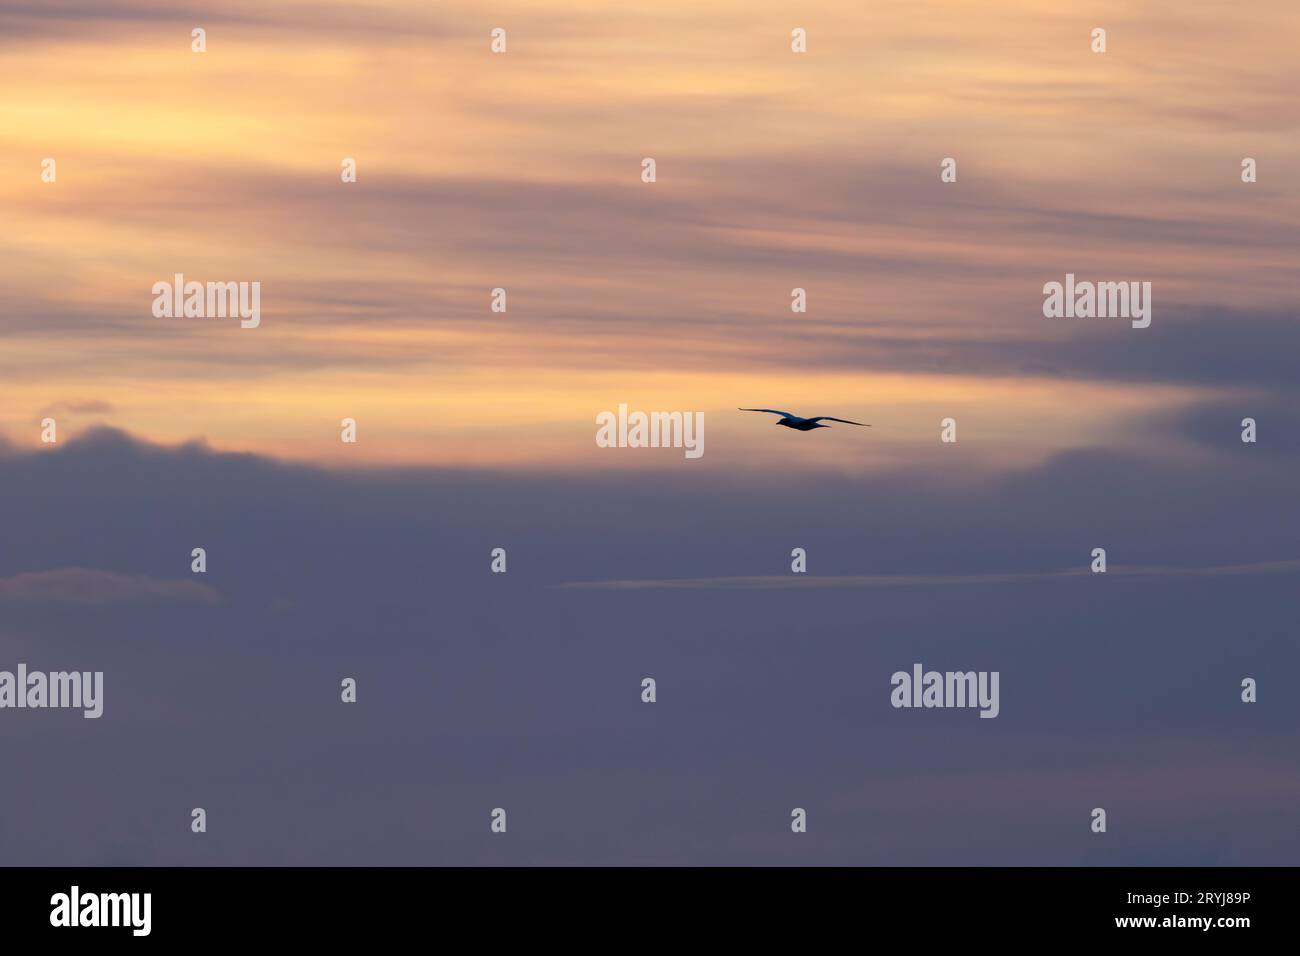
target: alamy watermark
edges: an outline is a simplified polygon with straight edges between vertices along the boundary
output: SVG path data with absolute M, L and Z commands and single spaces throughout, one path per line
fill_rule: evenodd
M 55 708 L 83 709 L 83 717 L 89 719 L 99 718 L 103 711 L 103 672 L 52 672 L 28 671 L 25 663 L 18 663 L 16 672 L 0 671 L 0 708 L 36 709 Z
M 1151 282 L 1076 282 L 1074 274 L 1068 273 L 1064 283 L 1052 281 L 1043 285 L 1044 302 L 1043 315 L 1048 318 L 1073 317 L 1129 318 L 1133 328 L 1147 328 L 1151 324 L 1152 312 Z
M 895 708 L 944 708 L 979 707 L 981 718 L 997 718 L 999 711 L 999 671 L 940 672 L 934 671 L 923 672 L 922 664 L 914 663 L 911 673 L 900 671 L 892 675 L 891 705 Z
M 686 459 L 698 459 L 704 454 L 704 412 L 628 412 L 627 404 L 619 404 L 617 413 L 603 410 L 594 418 L 597 425 L 596 444 L 602 448 L 617 447 L 621 448 L 664 447 L 683 448 Z
M 151 935 L 151 893 L 82 893 L 78 885 L 72 885 L 68 893 L 55 893 L 51 898 L 50 924 L 54 927 L 130 927 L 134 936 L 141 937 Z
M 151 290 L 155 297 L 151 312 L 155 318 L 187 317 L 208 318 L 240 317 L 242 328 L 257 328 L 260 324 L 260 282 L 211 282 L 185 281 L 183 273 L 174 274 L 172 283 L 165 281 L 155 282 Z

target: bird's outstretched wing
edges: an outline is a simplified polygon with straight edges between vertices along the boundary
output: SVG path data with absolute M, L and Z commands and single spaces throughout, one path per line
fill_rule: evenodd
M 829 416 L 819 416 L 808 419 L 813 422 L 826 421 L 831 421 L 857 425 L 864 427 L 871 427 L 869 424 L 856 422 Z
M 798 417 L 789 412 L 771 409 L 759 408 L 738 408 L 738 410 L 770 413 L 780 415 L 786 417 L 796 418 Z

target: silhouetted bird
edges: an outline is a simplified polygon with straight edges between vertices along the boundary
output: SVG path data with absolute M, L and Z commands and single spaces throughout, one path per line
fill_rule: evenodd
M 801 431 L 808 431 L 818 428 L 830 427 L 819 423 L 823 421 L 831 421 L 857 425 L 864 427 L 872 427 L 868 424 L 827 416 L 820 416 L 809 418 L 803 418 L 788 412 L 771 409 L 753 408 L 739 408 L 738 410 L 770 413 L 782 416 L 775 424 L 784 426 Z

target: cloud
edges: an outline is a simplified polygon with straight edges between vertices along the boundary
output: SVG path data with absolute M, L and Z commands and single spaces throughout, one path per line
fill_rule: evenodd
M 769 862 L 790 853 L 766 835 L 774 803 L 816 807 L 826 839 L 805 846 L 799 862 L 1063 862 L 1077 858 L 1078 780 L 1100 781 L 1124 818 L 1157 806 L 1137 837 L 1126 827 L 1110 851 L 1142 864 L 1198 859 L 1236 846 L 1236 859 L 1287 859 L 1270 838 L 1295 829 L 1294 801 L 1273 783 L 1292 771 L 1300 704 L 1267 676 L 1300 668 L 1300 651 L 1290 638 L 1299 529 L 1291 461 L 1192 446 L 1175 455 L 1080 448 L 1037 466 L 975 479 L 955 457 L 866 478 L 812 472 L 793 455 L 780 470 L 752 469 L 742 453 L 720 449 L 717 470 L 664 475 L 413 468 L 362 472 L 303 466 L 191 444 L 161 447 L 103 427 L 54 447 L 0 451 L 0 500 L 25 503 L 7 514 L 0 581 L 48 580 L 19 591 L 64 594 L 67 575 L 105 574 L 166 586 L 189 580 L 189 549 L 203 545 L 218 604 L 166 599 L 155 606 L 3 601 L 13 653 L 32 666 L 106 671 L 106 713 L 92 740 L 53 721 L 0 722 L 0 739 L 36 740 L 56 777 L 12 809 L 27 825 L 6 837 L 7 858 L 50 863 L 97 859 L 128 842 L 152 862 L 627 862 Z M 927 667 L 1000 670 L 1003 712 L 994 722 L 956 713 L 905 713 L 889 708 L 890 674 L 919 660 Z M 155 821 L 200 786 L 222 804 L 236 841 L 208 850 Z M 502 849 L 473 836 L 484 807 L 507 806 L 522 839 Z M 809 585 L 753 588 L 785 573 L 793 545 L 809 550 Z M 742 585 L 621 590 L 619 582 L 721 578 Z M 1221 792 L 1213 787 L 1248 763 L 1268 787 Z M 1112 572 L 1083 579 L 1093 546 L 1107 546 Z M 88 808 L 80 794 L 109 767 L 114 784 Z M 1260 704 L 1239 702 L 1241 677 L 1260 678 Z M 337 702 L 341 677 L 358 678 L 359 705 Z M 638 703 L 642 677 L 658 679 L 656 707 Z M 1216 836 L 1196 851 L 1181 838 L 1208 825 Z M 508 549 L 509 573 L 490 573 L 490 550 Z M 860 793 L 892 795 L 864 820 Z M 290 842 L 274 838 L 287 812 L 300 821 Z M 170 755 L 167 781 L 149 769 L 158 752 Z M 853 585 L 808 590 L 819 573 Z M 434 804 L 446 826 L 423 827 Z
M 102 414 L 111 413 L 115 407 L 112 403 L 101 400 L 60 400 L 45 407 L 44 414 L 57 414 L 63 412 L 68 412 L 80 414 Z
M 202 266 L 159 249 L 118 273 L 121 284 L 89 303 L 55 297 L 37 269 L 16 278 L 15 304 L 0 321 L 8 335 L 35 343 L 12 370 L 47 381 L 91 360 L 66 344 L 68 335 L 86 336 L 95 359 L 121 376 L 178 373 L 193 378 L 389 369 L 416 376 L 415 364 L 532 370 L 539 360 L 582 376 L 596 369 L 677 368 L 687 372 L 841 370 L 1225 387 L 1244 384 L 1290 391 L 1300 379 L 1300 329 L 1295 310 L 1234 283 L 1224 302 L 1207 305 L 1180 277 L 1186 245 L 1223 243 L 1226 256 L 1254 241 L 1275 249 L 1300 243 L 1294 225 L 1241 220 L 1230 237 L 1220 222 L 1195 235 L 1176 217 L 1090 214 L 1041 185 L 987 184 L 976 199 L 944 199 L 907 164 L 882 160 L 869 167 L 809 156 L 756 162 L 739 183 L 725 164 L 705 159 L 693 167 L 706 185 L 673 191 L 648 204 L 643 196 L 603 177 L 566 181 L 395 171 L 351 194 L 294 169 L 200 166 L 162 169 L 148 194 L 88 193 L 77 206 L 77 219 L 108 237 L 128 222 L 141 233 L 179 207 L 205 222 L 211 196 L 225 197 L 221 215 L 204 232 L 221 238 L 221 263 Z M 1153 280 L 1155 314 L 1149 330 L 1107 320 L 1047 320 L 1041 314 L 1043 283 L 1064 276 L 1060 247 L 1082 236 L 1131 248 L 1124 268 L 1094 252 L 1077 254 L 1079 275 Z M 220 321 L 157 321 L 149 314 L 152 283 L 179 270 L 194 278 L 255 276 L 263 285 L 267 327 L 275 329 L 276 349 L 257 348 Z M 766 278 L 776 271 L 795 276 L 813 291 L 814 308 L 791 333 L 787 303 L 791 285 Z M 481 322 L 484 290 L 497 285 L 502 260 L 511 261 L 510 312 Z M 446 264 L 454 275 L 411 268 L 429 258 Z M 1008 265 L 1001 258 L 1028 233 L 1035 237 Z M 931 289 L 957 282 L 962 296 L 936 297 Z M 928 243 L 904 241 L 918 227 L 932 230 Z M 796 181 L 797 170 L 816 165 L 818 176 Z M 297 249 L 292 259 L 270 255 L 272 247 Z M 130 342 L 130 348 L 102 348 L 104 342 Z M 360 312 L 365 328 L 348 329 Z
M 679 579 L 566 582 L 555 586 L 567 589 L 633 590 L 674 589 L 871 588 L 1004 584 L 1060 581 L 1066 579 L 1091 576 L 1092 572 L 1088 567 L 1053 571 L 993 574 L 941 575 L 856 575 L 824 576 L 801 574 L 778 576 L 752 576 Z M 1300 559 L 1203 567 L 1177 567 L 1109 566 L 1107 574 L 1117 578 L 1176 577 L 1214 577 L 1231 575 L 1284 574 L 1300 573 Z
M 40 0 L 0 0 L 0 38 L 8 41 L 65 40 L 90 36 L 101 42 L 110 39 L 122 42 L 138 38 L 142 29 L 166 30 L 184 26 L 185 46 L 188 50 L 188 29 L 195 25 L 265 33 L 342 40 L 364 36 L 371 42 L 406 33 L 421 32 L 435 38 L 446 30 L 437 28 L 422 5 L 398 7 L 336 1 L 325 3 L 282 2 L 272 6 L 247 0 L 227 0 L 218 6 L 196 0 Z
M 93 606 L 133 604 L 188 603 L 217 604 L 221 596 L 212 588 L 199 582 L 176 580 L 161 580 L 141 575 L 129 575 L 109 571 L 72 567 L 39 572 L 28 572 L 0 579 L 0 603 L 63 604 Z
M 1153 416 L 1152 422 L 1156 427 L 1180 436 L 1216 454 L 1235 455 L 1243 451 L 1258 457 L 1295 459 L 1300 456 L 1300 412 L 1294 399 L 1287 400 L 1291 390 L 1284 391 L 1265 388 L 1247 388 L 1218 400 L 1193 402 L 1170 413 Z M 1256 423 L 1256 441 L 1252 444 L 1242 443 L 1243 421 L 1249 417 Z M 1300 373 L 1290 384 L 1300 385 Z

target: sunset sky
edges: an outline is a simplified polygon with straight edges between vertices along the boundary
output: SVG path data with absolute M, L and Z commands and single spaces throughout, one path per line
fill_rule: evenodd
M 1250 356 L 1274 356 L 1278 327 L 1293 318 L 1300 215 L 1295 5 L 1134 4 L 974 3 L 707 3 L 307 3 L 61 2 L 0 5 L 0 203 L 5 212 L 1 429 L 21 445 L 38 440 L 40 418 L 53 413 L 68 438 L 100 421 L 164 443 L 202 437 L 215 447 L 327 462 L 618 467 L 592 443 L 594 414 L 617 407 L 705 410 L 713 439 L 770 462 L 785 456 L 764 420 L 732 414 L 737 405 L 779 407 L 871 420 L 875 433 L 806 451 L 824 464 L 862 470 L 932 451 L 941 417 L 957 417 L 969 456 L 1019 463 L 1086 441 L 1160 441 L 1142 427 L 1148 416 L 1210 397 L 1239 397 L 1259 383 Z M 1042 286 L 1065 275 L 1154 283 L 1153 327 L 1042 317 Z M 151 285 L 178 272 L 198 281 L 261 281 L 263 324 L 253 331 L 219 319 L 154 319 Z M 359 421 L 357 447 L 338 442 L 341 418 Z M 683 466 L 668 453 L 640 456 L 637 467 Z M 1090 52 L 1091 26 L 1107 27 L 1109 52 Z M 1240 183 L 1243 156 L 1259 160 L 1260 182 Z M 793 26 L 808 30 L 808 54 L 789 52 Z M 489 53 L 489 32 L 507 28 L 508 53 Z M 791 288 L 807 289 L 808 314 L 790 313 Z M 488 310 L 493 287 L 508 289 L 508 313 Z M 939 182 L 942 158 L 958 160 L 958 183 Z M 190 29 L 207 30 L 208 53 L 190 52 Z M 342 158 L 357 159 L 358 183 L 340 182 Z M 640 161 L 656 158 L 658 182 L 640 182 Z M 41 182 L 40 161 L 57 160 L 57 183 Z
M 437 2 L 430 0 L 0 0 L 0 611 L 0 665 L 103 667 L 110 700 L 93 736 L 79 720 L 0 714 L 0 757 L 18 760 L 39 742 L 52 776 L 0 805 L 0 862 L 1033 862 L 1292 862 L 1300 861 L 1300 705 L 1277 677 L 1254 711 L 1236 701 L 1240 677 L 1294 674 L 1300 444 L 1300 5 L 1290 2 L 944 0 Z M 888 673 L 914 663 L 1002 669 L 1005 700 L 997 722 L 890 711 Z M 596 447 L 596 415 L 619 408 L 705 413 L 705 454 Z M 155 318 L 151 287 L 177 273 L 197 281 L 261 282 L 261 327 L 226 318 Z M 1153 321 L 1043 317 L 1043 285 L 1065 278 L 1152 283 Z M 421 828 L 425 816 L 473 820 L 510 798 L 521 808 L 513 851 Z M 196 851 L 184 823 L 203 799 L 241 828 Z M 737 405 L 871 423 L 799 435 Z M 820 798 L 806 858 L 781 841 L 789 807 Z M 1123 821 L 1106 849 L 1087 839 L 1086 811 L 1110 799 Z M 338 675 L 361 674 L 363 716 L 339 716 Z M 1078 575 L 1098 545 L 1134 577 Z M 634 695 L 650 671 L 665 688 L 654 724 Z M 810 582 L 781 586 L 794 546 L 809 548 Z M 213 558 L 198 593 L 187 555 L 201 543 Z M 494 546 L 512 554 L 504 581 L 486 572 Z M 1258 445 L 1239 441 L 1245 416 L 1259 421 Z M 489 51 L 493 28 L 507 30 L 508 53 Z M 340 442 L 341 419 L 357 420 L 358 442 Z M 45 417 L 58 421 L 58 444 L 40 442 Z M 807 54 L 790 52 L 793 28 L 807 30 Z M 508 290 L 508 312 L 490 311 L 493 288 Z M 791 313 L 793 288 L 807 290 L 808 313 Z M 1107 29 L 1107 53 L 1090 51 L 1093 28 Z

